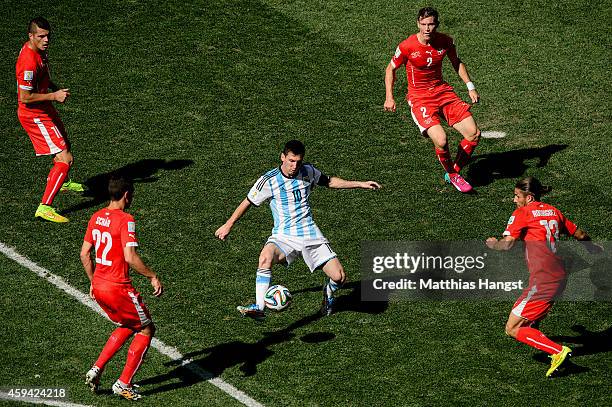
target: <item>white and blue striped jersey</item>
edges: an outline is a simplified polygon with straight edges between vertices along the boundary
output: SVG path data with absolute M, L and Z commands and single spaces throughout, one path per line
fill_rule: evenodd
M 310 239 L 325 238 L 313 220 L 309 197 L 312 190 L 316 185 L 329 185 L 329 178 L 311 164 L 303 164 L 295 178 L 287 178 L 279 168 L 272 169 L 259 178 L 249 192 L 247 198 L 254 206 L 259 206 L 269 198 L 274 221 L 274 227 L 271 235 L 285 235 Z

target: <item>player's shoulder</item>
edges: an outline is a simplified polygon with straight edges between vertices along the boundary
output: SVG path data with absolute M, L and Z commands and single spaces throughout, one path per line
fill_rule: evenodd
M 413 34 L 399 43 L 398 48 L 403 51 L 411 48 L 417 45 L 418 45 L 418 39 L 416 34 Z
M 529 209 L 527 205 L 522 207 L 518 208 L 513 211 L 512 216 L 513 219 L 525 219 L 529 217 L 530 215 L 530 207 Z
M 453 38 L 449 35 L 444 33 L 439 33 L 439 31 L 436 35 L 435 39 L 436 45 L 435 43 L 435 48 L 448 48 L 453 46 L 454 42 Z
M 19 53 L 18 57 L 17 62 L 22 64 L 27 63 L 36 63 L 40 58 L 39 54 L 31 49 L 29 47 L 27 41 L 22 47 Z
M 280 167 L 275 167 L 265 172 L 262 176 L 263 177 L 270 178 L 276 176 L 280 173 Z
M 302 166 L 301 170 L 302 174 L 307 174 L 305 175 L 319 173 L 323 172 L 314 165 L 315 164 L 309 163 L 304 163 Z

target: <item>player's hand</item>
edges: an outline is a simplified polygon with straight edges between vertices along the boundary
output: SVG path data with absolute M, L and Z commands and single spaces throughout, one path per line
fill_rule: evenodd
M 375 190 L 382 188 L 382 186 L 376 182 L 374 181 L 364 181 L 363 184 L 362 188 L 366 189 Z
M 227 223 L 219 227 L 215 232 L 215 236 L 221 240 L 224 241 L 229 234 L 231 230 L 231 226 L 227 225 Z
M 384 111 L 396 112 L 396 104 L 394 99 L 386 99 L 384 105 Z
M 90 287 L 89 292 L 90 298 L 95 300 L 95 297 L 93 293 L 93 284 L 90 284 Z
M 163 287 L 160 281 L 157 276 L 150 278 L 151 285 L 153 286 L 154 290 L 153 295 L 157 297 L 161 296 L 163 292 Z
M 485 242 L 488 247 L 492 249 L 494 249 L 498 241 L 498 239 L 494 237 L 489 237 Z
M 470 99 L 471 99 L 472 103 L 478 103 L 480 99 L 480 97 L 476 89 L 468 91 Z
M 69 89 L 61 89 L 55 92 L 54 93 L 54 100 L 60 103 L 64 103 L 66 100 L 70 95 Z

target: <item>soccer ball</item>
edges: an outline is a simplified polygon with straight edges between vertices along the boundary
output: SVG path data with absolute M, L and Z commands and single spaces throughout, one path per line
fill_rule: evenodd
M 264 299 L 266 307 L 273 310 L 278 311 L 284 310 L 290 305 L 292 300 L 292 296 L 288 289 L 281 285 L 274 285 L 269 288 L 265 294 Z

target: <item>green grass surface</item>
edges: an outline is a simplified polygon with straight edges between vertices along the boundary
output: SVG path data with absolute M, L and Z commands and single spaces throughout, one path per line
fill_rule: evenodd
M 443 31 L 452 34 L 483 99 L 473 111 L 481 129 L 507 132 L 505 139 L 483 140 L 467 173 L 476 182 L 478 194 L 466 196 L 445 185 L 430 143 L 418 136 L 404 99 L 405 77 L 401 72 L 396 86 L 397 114 L 384 114 L 384 69 L 398 43 L 417 29 L 413 21 L 419 7 L 400 2 L 296 1 L 248 1 L 186 2 L 163 1 L 83 3 L 69 1 L 8 3 L 0 20 L 0 122 L 5 146 L 0 151 L 2 210 L 0 214 L 0 239 L 86 293 L 88 284 L 77 256 L 89 216 L 105 203 L 100 199 L 61 194 L 55 203 L 72 221 L 64 226 L 33 221 L 50 161 L 36 157 L 16 117 L 14 64 L 30 17 L 44 14 L 55 27 L 50 52 L 54 81 L 72 90 L 71 100 L 59 109 L 73 144 L 75 163 L 71 177 L 93 184 L 110 171 L 127 168 L 138 176 L 134 206 L 143 258 L 160 274 L 168 292 L 160 299 L 151 298 L 146 281 L 136 279 L 156 322 L 160 339 L 266 405 L 518 405 L 528 397 L 534 405 L 609 404 L 611 348 L 587 344 L 571 375 L 544 381 L 545 364 L 536 352 L 505 337 L 503 328 L 511 302 L 392 302 L 380 308 L 361 304 L 356 284 L 343 290 L 342 311 L 329 318 L 317 318 L 322 273 L 310 274 L 302 263 L 274 270 L 274 281 L 287 285 L 295 295 L 293 307 L 259 325 L 240 318 L 234 307 L 252 300 L 258 253 L 273 226 L 268 208 L 251 210 L 224 244 L 212 236 L 262 173 L 276 164 L 284 141 L 297 137 L 307 142 L 307 159 L 332 176 L 378 180 L 385 188 L 378 192 L 316 190 L 311 199 L 316 222 L 331 242 L 352 282 L 358 282 L 361 240 L 446 240 L 479 239 L 500 234 L 512 210 L 512 186 L 520 175 L 535 175 L 554 188 L 546 198 L 597 239 L 610 240 L 611 182 L 609 49 L 612 2 L 596 2 L 439 2 Z M 70 388 L 72 402 L 101 405 L 119 402 L 109 396 L 92 397 L 80 382 L 113 326 L 30 272 L 0 256 L 3 355 L 0 359 L 0 385 L 61 385 Z M 184 375 L 165 357 L 152 350 L 138 377 L 150 405 L 231 405 L 234 400 L 210 385 Z M 553 336 L 580 336 L 570 327 L 580 324 L 609 343 L 610 303 L 560 303 L 542 329 Z M 444 75 L 464 99 L 468 95 L 447 63 Z M 119 356 L 105 378 L 109 386 L 124 360 Z M 459 136 L 451 130 L 449 136 L 453 152 Z

